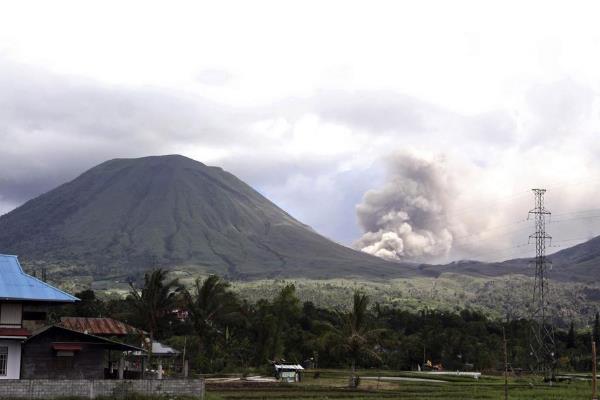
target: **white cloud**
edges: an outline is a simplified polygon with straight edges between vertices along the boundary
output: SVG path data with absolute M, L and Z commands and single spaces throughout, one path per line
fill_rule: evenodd
M 366 190 L 385 187 L 382 159 L 400 150 L 428 159 L 442 154 L 456 193 L 445 205 L 454 240 L 448 258 L 479 255 L 483 247 L 501 249 L 522 243 L 526 230 L 509 234 L 498 228 L 523 218 L 532 200 L 525 190 L 533 186 L 548 186 L 548 204 L 556 212 L 596 208 L 593 200 L 598 193 L 600 109 L 600 28 L 597 23 L 598 7 L 595 2 L 439 1 L 404 2 L 386 1 L 364 2 L 342 1 L 285 3 L 273 1 L 203 3 L 182 1 L 175 4 L 141 1 L 122 2 L 22 1 L 4 5 L 0 14 L 0 140 L 11 145 L 0 147 L 0 213 L 107 158 L 176 152 L 228 168 L 318 230 L 348 244 L 361 236 L 353 210 Z M 600 225 L 565 222 L 557 226 L 557 238 L 600 233 Z

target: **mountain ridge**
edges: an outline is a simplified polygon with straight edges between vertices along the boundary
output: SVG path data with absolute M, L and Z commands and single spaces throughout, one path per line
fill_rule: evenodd
M 371 279 L 408 278 L 418 276 L 437 277 L 444 273 L 450 273 L 491 278 L 511 274 L 531 275 L 530 259 L 516 259 L 490 263 L 468 260 L 442 265 L 391 262 L 354 250 L 328 239 L 296 219 L 231 173 L 179 155 L 167 155 L 136 158 L 119 158 L 106 161 L 86 171 L 74 179 L 25 203 L 14 210 L 0 217 L 0 253 L 18 254 L 26 267 L 47 266 L 63 272 L 62 277 L 89 276 L 92 281 L 109 277 L 134 277 L 151 268 L 157 267 L 184 270 L 193 274 L 214 273 L 233 279 L 292 278 L 299 277 L 314 279 L 353 277 Z M 553 279 L 567 281 L 583 281 L 600 278 L 600 236 L 548 256 L 555 266 L 549 275 Z
M 391 263 L 346 247 L 327 239 L 293 217 L 233 175 L 219 167 L 212 167 L 179 155 L 169 155 L 127 159 L 115 159 L 104 162 L 66 183 L 25 203 L 16 209 L 0 217 L 0 249 L 20 254 L 29 263 L 43 262 L 74 265 L 87 270 L 96 278 L 110 274 L 122 274 L 129 270 L 138 272 L 153 267 L 186 266 L 204 272 L 218 273 L 233 278 L 292 276 L 299 272 L 312 277 L 353 276 L 400 276 L 411 273 L 409 265 Z

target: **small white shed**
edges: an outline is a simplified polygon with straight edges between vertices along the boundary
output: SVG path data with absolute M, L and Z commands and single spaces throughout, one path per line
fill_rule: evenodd
M 305 369 L 301 365 L 297 364 L 288 364 L 281 363 L 277 364 L 274 364 L 276 378 L 284 382 L 299 382 L 301 379 L 301 372 Z

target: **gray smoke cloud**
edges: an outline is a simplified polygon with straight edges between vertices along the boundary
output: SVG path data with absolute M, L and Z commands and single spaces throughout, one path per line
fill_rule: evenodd
M 426 160 L 407 153 L 399 153 L 389 159 L 389 180 L 382 188 L 368 191 L 356 209 L 359 223 L 365 233 L 354 245 L 362 251 L 388 260 L 429 261 L 447 254 L 452 246 L 453 237 L 448 225 L 446 212 L 450 194 L 450 184 L 443 167 L 443 160 Z

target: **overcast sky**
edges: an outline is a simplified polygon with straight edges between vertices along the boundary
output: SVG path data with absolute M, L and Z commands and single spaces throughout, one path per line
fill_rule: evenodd
M 530 187 L 547 187 L 546 206 L 557 215 L 549 228 L 559 246 L 571 245 L 600 233 L 600 212 L 596 199 L 600 189 L 600 10 L 592 2 L 452 1 L 274 1 L 204 2 L 102 1 L 22 1 L 0 4 L 0 214 L 110 158 L 178 153 L 231 171 L 299 219 L 332 239 L 385 256 L 440 261 L 469 257 L 487 260 L 529 255 L 534 251 L 526 246 L 529 224 L 523 221 L 533 202 Z

